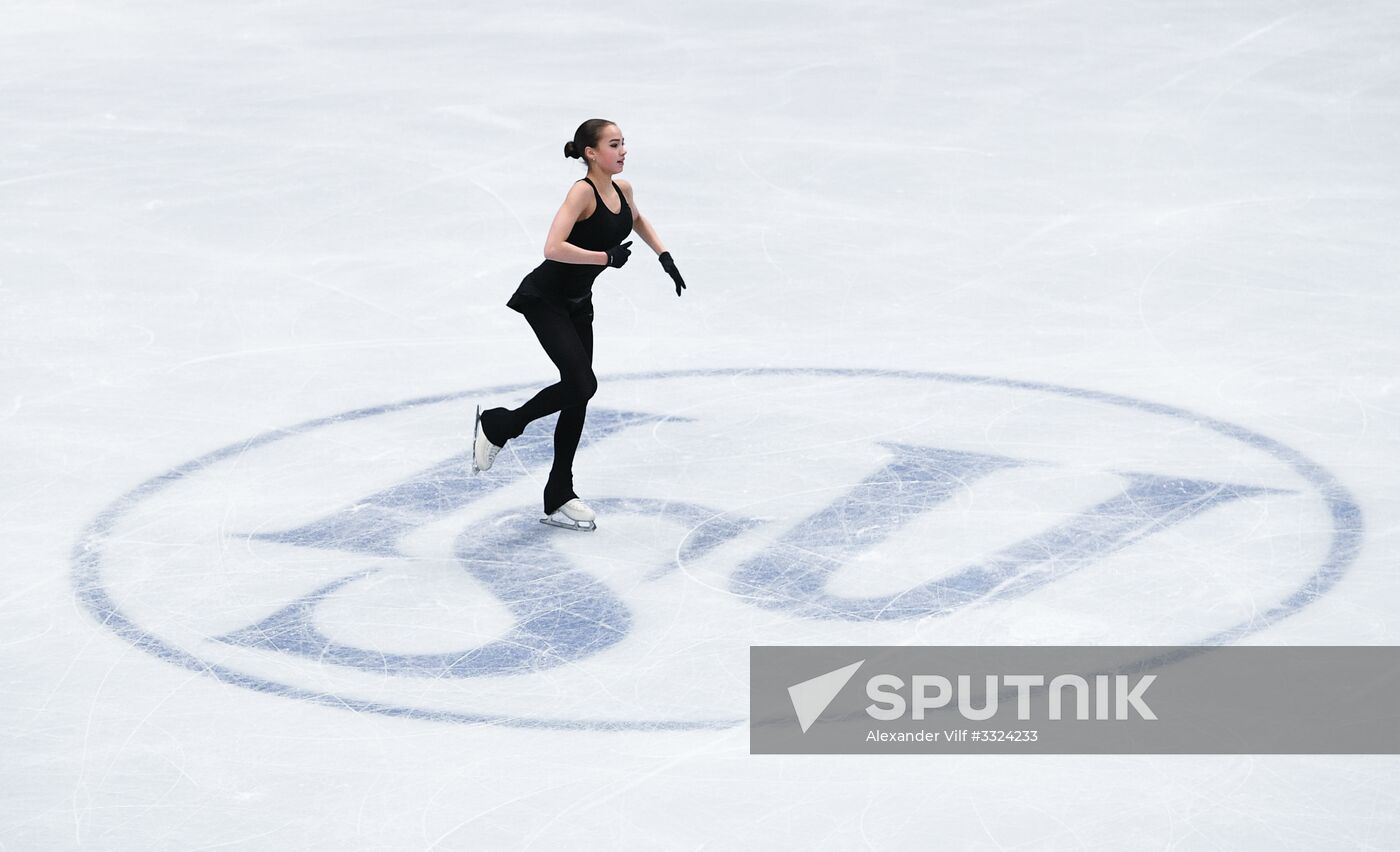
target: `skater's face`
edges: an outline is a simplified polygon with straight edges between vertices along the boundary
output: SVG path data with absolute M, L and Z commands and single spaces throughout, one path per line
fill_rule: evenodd
M 605 174 L 618 174 L 623 170 L 626 153 L 625 141 L 619 128 L 615 125 L 608 125 L 602 129 L 595 147 L 586 148 L 585 153 L 591 163 L 595 163 Z

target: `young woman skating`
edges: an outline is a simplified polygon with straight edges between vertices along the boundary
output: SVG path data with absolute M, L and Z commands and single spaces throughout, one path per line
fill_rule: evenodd
M 592 283 L 606 267 L 622 267 L 629 258 L 631 241 L 623 241 L 634 230 L 658 255 L 663 268 L 673 280 L 678 297 L 686 285 L 651 223 L 637 209 L 632 186 L 626 181 L 613 179 L 623 171 L 626 154 L 625 139 L 616 124 L 600 118 L 584 122 L 564 148 L 565 156 L 586 161 L 587 176 L 573 185 L 552 221 L 544 247 L 545 260 L 524 278 L 506 305 L 524 315 L 548 356 L 560 371 L 560 381 L 543 389 L 517 409 L 494 408 L 477 412 L 474 439 L 474 468 L 478 473 L 490 469 L 499 450 L 536 419 L 558 412 L 554 436 L 554 462 L 544 489 L 544 523 L 576 530 L 596 530 L 596 514 L 573 490 L 572 465 L 585 421 L 587 402 L 598 389 L 592 367 Z

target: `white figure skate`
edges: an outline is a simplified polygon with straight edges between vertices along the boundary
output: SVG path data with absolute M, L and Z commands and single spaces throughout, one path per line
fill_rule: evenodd
M 493 444 L 487 439 L 481 426 L 481 410 L 478 404 L 476 408 L 473 445 L 473 473 L 478 474 L 491 468 L 497 455 L 502 448 Z
M 566 529 L 578 531 L 596 531 L 596 513 L 585 503 L 581 499 L 575 498 L 570 500 L 549 516 L 541 519 L 541 523 Z

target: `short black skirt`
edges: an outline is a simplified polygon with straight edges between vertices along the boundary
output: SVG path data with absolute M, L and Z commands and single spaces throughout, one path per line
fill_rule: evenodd
M 542 266 L 534 270 L 523 279 L 506 304 L 512 309 L 523 314 L 543 309 L 568 317 L 592 316 L 593 308 L 591 297 L 591 278 L 586 282 L 562 282 Z M 581 289 L 579 283 L 585 284 Z

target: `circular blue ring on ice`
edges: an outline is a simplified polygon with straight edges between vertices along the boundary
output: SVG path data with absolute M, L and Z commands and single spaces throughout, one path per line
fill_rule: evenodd
M 98 621 L 137 647 L 169 663 L 214 676 L 224 682 L 271 694 L 364 712 L 437 721 L 557 729 L 602 730 L 680 730 L 725 728 L 744 723 L 744 718 L 696 720 L 584 720 L 561 718 L 533 718 L 445 711 L 394 705 L 318 692 L 256 677 L 222 666 L 210 664 L 146 631 L 118 609 L 103 584 L 103 545 L 117 523 L 133 506 L 177 481 L 183 480 L 222 460 L 321 427 L 464 398 L 507 393 L 533 388 L 535 383 L 507 385 L 422 398 L 354 410 L 276 430 L 205 454 L 150 479 L 116 500 L 97 516 L 74 546 L 74 593 Z M 1227 644 L 1286 618 L 1319 598 L 1335 585 L 1359 552 L 1363 526 L 1360 509 L 1345 488 L 1329 472 L 1294 449 L 1243 427 L 1175 407 L 1114 394 L 1035 382 L 980 376 L 930 372 L 827 368 L 735 368 L 652 372 L 607 376 L 605 381 L 669 380 L 695 377 L 780 375 L 893 378 L 976 385 L 1056 394 L 1185 420 L 1275 456 L 1315 487 L 1326 505 L 1332 522 L 1332 540 L 1321 565 L 1293 592 L 1272 607 L 1245 621 L 1197 641 L 1200 646 Z

